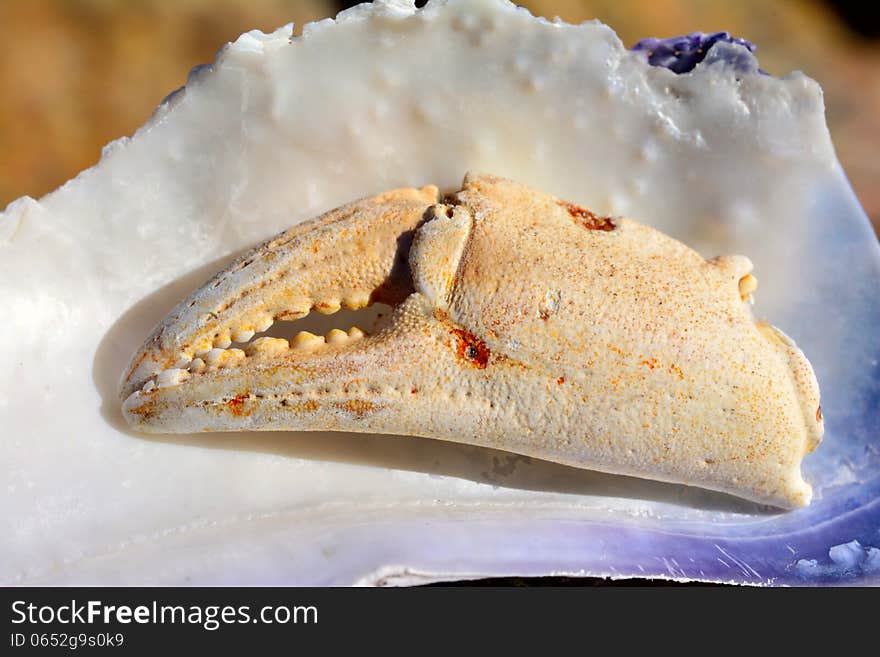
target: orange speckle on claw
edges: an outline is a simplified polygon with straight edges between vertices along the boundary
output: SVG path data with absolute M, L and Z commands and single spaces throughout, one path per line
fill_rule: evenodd
M 363 418 L 384 407 L 381 405 L 377 405 L 371 402 L 359 399 L 352 399 L 347 401 L 335 404 L 336 407 L 349 413 L 358 418 Z
M 130 413 L 141 416 L 145 420 L 150 418 L 154 415 L 155 411 L 155 401 L 147 401 L 139 406 L 130 410 Z
M 615 224 L 610 217 L 600 217 L 588 210 L 572 203 L 559 200 L 558 204 L 565 208 L 578 224 L 590 230 L 598 230 L 607 232 L 612 231 L 616 228 Z
M 232 413 L 232 414 L 237 416 L 246 415 L 247 413 L 244 408 L 245 403 L 249 396 L 250 395 L 242 394 L 235 397 L 227 401 L 226 405 Z
M 480 369 L 484 369 L 488 362 L 491 352 L 482 340 L 462 329 L 457 328 L 453 328 L 449 331 L 456 337 L 457 345 L 457 353 L 459 357 L 470 362 L 473 365 Z

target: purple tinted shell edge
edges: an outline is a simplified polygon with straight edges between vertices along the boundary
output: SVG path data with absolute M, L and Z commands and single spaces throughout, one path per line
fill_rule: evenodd
M 630 49 L 634 51 L 646 52 L 649 65 L 664 67 L 678 74 L 685 73 L 693 70 L 706 56 L 711 48 L 718 42 L 740 45 L 753 53 L 757 49 L 753 44 L 744 39 L 733 37 L 727 31 L 708 34 L 699 32 L 663 39 L 653 37 L 642 39 Z M 737 61 L 732 61 L 733 65 L 738 65 Z

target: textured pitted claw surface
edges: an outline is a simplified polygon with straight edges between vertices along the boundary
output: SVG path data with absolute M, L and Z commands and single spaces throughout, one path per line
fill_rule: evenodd
M 397 240 L 407 241 L 429 206 L 437 201 L 437 187 L 429 187 L 395 190 L 340 207 L 309 223 L 301 224 L 266 242 L 238 259 L 174 309 L 153 332 L 124 374 L 120 389 L 123 400 L 162 370 L 181 360 L 188 362 L 195 356 L 203 356 L 215 348 L 227 349 L 233 341 L 247 343 L 257 333 L 266 331 L 275 321 L 294 320 L 307 316 L 312 309 L 329 315 L 343 307 L 355 309 L 367 306 L 371 299 L 395 303 L 409 292 L 409 278 L 399 270 L 406 267 L 406 250 Z
M 143 347 L 122 390 L 126 418 L 139 429 L 161 432 L 217 430 L 338 430 L 406 434 L 484 445 L 576 466 L 716 489 L 786 509 L 808 504 L 812 490 L 800 474 L 801 459 L 819 443 L 823 431 L 817 383 L 807 359 L 785 335 L 754 320 L 746 300 L 757 285 L 748 258 L 729 256 L 707 261 L 681 243 L 630 219 L 605 217 L 517 183 L 490 175 L 468 174 L 461 191 L 441 205 L 435 188 L 400 190 L 347 205 L 256 249 L 208 283 L 168 317 Z M 391 321 L 376 335 L 333 329 L 326 337 L 300 333 L 290 342 L 262 336 L 238 350 L 215 345 L 228 333 L 261 332 L 259 317 L 276 318 L 324 303 L 327 313 L 346 303 L 358 307 L 377 297 L 395 306 Z M 185 370 L 173 364 L 195 355 Z

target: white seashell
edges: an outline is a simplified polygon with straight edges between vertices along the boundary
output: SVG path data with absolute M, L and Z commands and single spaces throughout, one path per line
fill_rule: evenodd
M 9 477 L 0 512 L 17 539 L 0 543 L 0 583 L 11 584 L 407 583 L 485 574 L 582 573 L 781 584 L 805 581 L 788 546 L 813 555 L 854 540 L 849 520 L 871 510 L 860 506 L 842 521 L 843 496 L 862 505 L 880 466 L 877 450 L 880 262 L 868 223 L 833 154 L 819 85 L 804 76 L 738 75 L 724 65 L 700 66 L 684 77 L 646 64 L 602 25 L 553 26 L 503 2 L 452 0 L 419 10 L 363 5 L 346 13 L 344 40 L 332 20 L 313 25 L 290 44 L 290 29 L 242 37 L 160 108 L 142 129 L 108 153 L 96 167 L 39 201 L 20 203 L 1 215 L 0 336 L 17 351 L 11 367 L 0 368 L 0 462 Z M 614 205 L 706 254 L 748 253 L 761 277 L 755 313 L 787 329 L 812 359 L 822 384 L 830 436 L 806 464 L 817 495 L 809 508 L 777 519 L 751 504 L 687 488 L 590 473 L 473 447 L 372 435 L 274 437 L 249 453 L 247 433 L 230 450 L 228 436 L 181 437 L 188 449 L 134 439 L 100 409 L 115 409 L 118 373 L 157 317 L 205 280 L 208 264 L 325 210 L 397 185 L 434 185 L 453 190 L 471 166 L 499 173 L 608 214 Z M 548 71 L 542 58 L 556 50 L 569 53 Z M 736 211 L 746 198 L 759 223 Z M 218 135 L 236 135 L 235 158 Z M 748 552 L 762 549 L 760 565 L 749 563 Z M 194 357 L 209 352 L 211 344 L 191 346 Z M 216 233 L 220 218 L 236 229 Z M 254 277 L 267 263 L 246 265 Z M 613 564 L 602 546 L 616 545 Z M 217 190 L 236 190 L 235 203 Z

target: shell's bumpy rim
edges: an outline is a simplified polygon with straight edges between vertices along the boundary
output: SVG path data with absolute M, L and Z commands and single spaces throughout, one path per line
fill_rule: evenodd
M 784 508 L 808 503 L 811 489 L 800 477 L 800 459 L 820 442 L 823 429 L 818 389 L 810 364 L 788 338 L 768 325 L 756 325 L 746 304 L 757 286 L 748 259 L 732 255 L 707 262 L 682 244 L 630 220 L 598 216 L 584 208 L 494 176 L 469 173 L 461 191 L 441 201 L 436 186 L 395 190 L 346 205 L 279 235 L 246 254 L 182 302 L 155 329 L 124 374 L 120 389 L 125 417 L 138 429 L 161 432 L 244 430 L 344 430 L 410 434 L 484 445 L 583 467 L 713 488 Z M 263 335 L 277 322 L 364 308 L 378 302 L 394 307 L 391 321 L 372 337 L 359 327 L 335 328 L 320 336 L 302 330 L 290 340 Z

